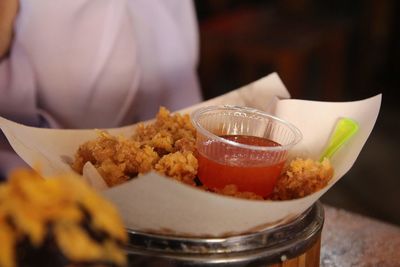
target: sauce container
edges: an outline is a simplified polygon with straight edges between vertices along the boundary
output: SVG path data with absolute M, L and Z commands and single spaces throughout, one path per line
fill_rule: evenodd
M 293 124 L 261 111 L 250 108 L 225 105 L 226 106 L 210 106 L 196 110 L 191 116 L 193 124 L 197 131 L 196 143 L 198 163 L 198 176 L 202 184 L 213 190 L 223 190 L 225 186 L 234 185 L 241 192 L 251 192 L 263 197 L 268 197 L 271 193 L 286 161 L 290 149 L 301 140 L 302 136 L 299 130 Z

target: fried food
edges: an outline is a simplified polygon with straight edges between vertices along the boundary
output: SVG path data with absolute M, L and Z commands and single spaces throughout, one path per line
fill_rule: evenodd
M 101 132 L 99 137 L 95 140 L 89 141 L 81 145 L 76 153 L 75 160 L 72 167 L 77 172 L 82 173 L 84 164 L 89 161 L 94 165 L 106 182 L 108 186 L 112 186 L 120 184 L 136 176 L 140 173 L 145 173 L 151 170 L 156 162 L 159 160 L 159 157 L 152 147 L 133 140 L 122 137 L 115 137 L 105 132 Z
M 279 177 L 273 193 L 272 199 L 277 200 L 287 200 L 300 198 L 316 192 L 326 186 L 333 175 L 333 169 L 328 159 L 325 159 L 321 162 L 310 159 L 306 159 L 296 158 L 290 162 L 289 166 Z
M 195 151 L 195 143 L 196 131 L 191 122 L 188 114 L 180 115 L 182 114 L 171 114 L 165 107 L 161 107 L 156 117 L 155 122 L 147 125 L 140 123 L 133 136 L 132 135 L 133 140 L 140 142 L 142 144 L 150 145 L 160 155 L 160 157 L 166 154 L 179 151 Z
M 178 151 L 178 152 L 168 154 L 162 157 L 155 166 L 155 170 L 162 174 L 173 178 L 177 180 L 193 186 L 197 186 L 194 180 L 197 174 L 198 163 L 196 158 L 193 153 L 188 151 L 182 152 Z
M 83 167 L 87 161 L 92 163 L 106 182 L 108 186 L 114 186 L 120 184 L 141 174 L 146 173 L 153 169 L 160 173 L 189 184 L 194 184 L 193 181 L 197 173 L 197 160 L 193 154 L 195 150 L 195 130 L 190 121 L 189 115 L 172 114 L 165 108 L 161 107 L 154 122 L 148 124 L 140 123 L 131 138 L 117 137 L 113 136 L 104 131 L 94 140 L 89 141 L 81 145 L 76 153 L 72 168 L 82 175 Z
M 101 197 L 81 180 L 75 176 L 49 177 L 54 179 L 44 179 L 32 170 L 16 170 L 10 176 L 8 182 L 0 185 L 0 266 L 16 267 L 21 266 L 111 266 L 126 266 L 127 261 L 125 252 L 123 247 L 127 240 L 125 229 L 117 212 L 113 205 Z
M 251 192 L 240 192 L 236 185 L 228 185 L 221 189 L 211 189 L 199 184 L 200 180 L 196 179 L 198 167 L 195 144 L 196 140 L 196 131 L 191 123 L 189 115 L 171 114 L 166 108 L 161 107 L 154 122 L 140 123 L 131 137 L 127 138 L 114 136 L 102 131 L 96 140 L 89 141 L 81 145 L 76 153 L 72 168 L 81 174 L 85 162 L 91 162 L 110 187 L 124 182 L 152 170 L 181 182 L 194 186 L 200 189 L 224 195 L 248 199 L 263 199 L 263 197 Z M 326 186 L 333 175 L 333 169 L 327 158 L 322 163 L 309 159 L 303 159 L 297 158 L 290 162 L 287 168 L 279 177 L 273 193 L 268 199 L 279 200 L 284 200 L 300 198 L 317 191 Z

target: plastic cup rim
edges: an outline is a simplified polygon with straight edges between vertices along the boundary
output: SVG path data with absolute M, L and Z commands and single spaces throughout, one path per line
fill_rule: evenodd
M 292 124 L 287 121 L 263 111 L 256 109 L 247 107 L 243 107 L 234 105 L 214 105 L 197 109 L 191 113 L 191 120 L 197 131 L 206 136 L 210 139 L 214 140 L 237 147 L 250 150 L 261 151 L 269 151 L 273 152 L 282 151 L 288 150 L 299 142 L 302 138 L 302 134 L 298 128 Z M 271 146 L 262 146 L 242 144 L 231 140 L 229 140 L 212 133 L 203 127 L 198 121 L 199 116 L 206 112 L 216 110 L 221 109 L 239 111 L 256 114 L 265 117 L 278 121 L 286 126 L 292 131 L 294 135 L 294 139 L 290 143 L 283 145 L 273 147 Z

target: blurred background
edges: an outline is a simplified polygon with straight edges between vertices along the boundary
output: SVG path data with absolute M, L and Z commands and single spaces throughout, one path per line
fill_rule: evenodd
M 374 130 L 354 166 L 322 199 L 324 203 L 376 218 L 394 224 L 400 225 L 400 175 L 398 169 L 398 155 L 400 132 L 400 110 L 396 92 L 400 89 L 400 1 L 392 0 L 344 0 L 330 1 L 296 0 L 249 0 L 245 1 L 231 0 L 196 0 L 196 10 L 199 21 L 201 46 L 199 73 L 205 100 L 217 96 L 256 80 L 272 72 L 278 72 L 293 98 L 323 101 L 349 101 L 367 98 L 382 93 L 383 101 L 380 113 Z

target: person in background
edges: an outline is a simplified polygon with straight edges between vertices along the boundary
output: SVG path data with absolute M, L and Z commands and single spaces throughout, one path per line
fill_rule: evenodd
M 72 128 L 99 128 L 118 127 L 154 117 L 161 105 L 171 110 L 176 110 L 201 101 L 201 93 L 196 72 L 198 57 L 198 34 L 194 6 L 191 1 L 173 0 L 82 0 L 71 1 L 36 0 L 1 0 L 0 5 L 0 116 L 28 125 L 39 127 Z M 7 147 L 5 138 L 0 138 L 0 173 L 5 174 L 11 167 L 15 167 L 16 160 L 11 158 L 13 152 Z

